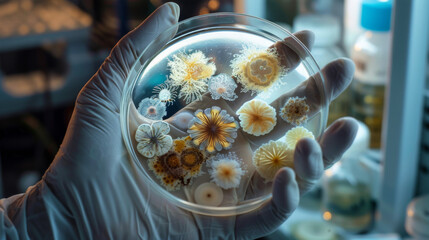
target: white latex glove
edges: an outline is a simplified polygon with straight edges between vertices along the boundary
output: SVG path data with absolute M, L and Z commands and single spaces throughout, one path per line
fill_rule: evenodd
M 192 214 L 172 205 L 153 190 L 128 155 L 121 136 L 119 109 L 124 82 L 131 67 L 145 47 L 164 30 L 176 23 L 179 16 L 179 7 L 173 3 L 167 3 L 159 8 L 138 27 L 120 40 L 99 70 L 81 91 L 77 99 L 75 109 L 62 145 L 55 159 L 39 183 L 29 188 L 26 192 L 0 201 L 0 239 L 177 239 L 195 239 L 202 238 L 213 239 L 251 239 L 263 236 L 272 232 L 287 219 L 297 206 L 301 195 L 310 188 L 321 177 L 323 170 L 338 160 L 354 139 L 357 129 L 357 124 L 353 119 L 345 118 L 337 121 L 325 131 L 319 143 L 309 139 L 303 139 L 297 145 L 295 153 L 295 172 L 287 168 L 282 169 L 277 173 L 274 183 L 272 200 L 255 212 L 232 217 L 211 217 Z M 350 83 L 353 73 L 354 67 L 350 60 L 340 59 L 326 66 L 322 71 L 325 77 L 330 99 L 334 99 Z M 313 35 L 308 32 L 301 32 L 296 34 L 307 46 L 311 46 Z M 295 90 L 311 93 L 312 78 Z M 293 56 L 285 62 L 291 66 L 295 63 Z M 173 117 L 169 122 L 175 125 Z

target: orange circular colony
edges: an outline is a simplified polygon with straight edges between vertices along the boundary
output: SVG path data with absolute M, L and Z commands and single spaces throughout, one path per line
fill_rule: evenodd
M 278 60 L 273 55 L 265 53 L 259 53 L 249 57 L 249 61 L 246 65 L 245 74 L 250 83 L 259 86 L 264 87 L 269 86 L 276 81 L 278 76 L 279 68 Z

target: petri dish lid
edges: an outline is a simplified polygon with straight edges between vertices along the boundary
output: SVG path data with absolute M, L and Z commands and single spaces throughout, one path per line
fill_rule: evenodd
M 304 44 L 289 32 L 276 24 L 251 16 L 232 13 L 217 13 L 199 16 L 182 21 L 163 32 L 143 51 L 129 73 L 124 87 L 120 111 L 120 119 L 123 138 L 128 151 L 137 168 L 138 173 L 146 180 L 150 189 L 157 192 L 176 206 L 195 213 L 214 216 L 227 216 L 240 214 L 256 210 L 271 198 L 272 180 L 265 178 L 260 170 L 254 163 L 255 153 L 262 145 L 270 143 L 285 146 L 285 133 L 295 126 L 280 118 L 280 110 L 288 99 L 295 98 L 304 99 L 305 105 L 309 105 L 308 116 L 300 124 L 315 137 L 319 137 L 326 127 L 328 108 L 324 79 L 317 64 Z M 220 144 L 213 144 L 213 149 L 209 149 L 210 141 L 198 142 L 190 129 L 201 123 L 203 114 L 207 119 L 215 116 L 216 108 L 220 111 L 220 115 L 232 123 L 236 123 L 236 133 L 229 135 L 223 144 L 230 146 L 219 148 Z M 239 107 L 254 100 L 275 111 L 274 130 L 263 134 L 263 138 L 246 132 L 239 114 Z M 156 153 L 142 152 L 140 142 L 136 139 L 137 131 L 154 128 L 154 123 L 163 128 L 162 132 L 173 140 L 173 145 L 167 140 L 163 140 L 169 148 Z M 242 171 L 239 179 L 235 182 L 221 183 L 220 178 L 213 177 L 214 162 L 219 163 L 221 157 L 236 161 Z M 185 155 L 190 152 L 183 149 L 190 149 L 203 159 L 196 174 L 185 167 Z M 212 81 L 220 81 L 217 89 L 223 93 L 228 86 L 234 86 L 229 97 L 224 95 L 215 97 L 216 92 L 207 85 Z M 269 85 L 264 85 L 276 65 L 269 65 L 271 60 L 280 64 L 275 80 Z M 202 81 L 200 91 L 191 88 L 185 80 L 191 77 Z M 256 77 L 261 85 L 263 89 L 249 85 L 242 79 Z M 203 204 L 205 197 L 217 194 L 208 204 Z M 210 72 L 207 76 L 194 78 L 196 72 L 200 74 Z M 172 170 L 172 163 L 180 165 L 180 170 Z M 287 54 L 277 52 L 279 48 L 283 48 Z M 277 48 L 274 44 L 280 41 L 284 42 Z M 259 57 L 272 59 L 263 62 Z M 241 65 L 246 71 L 239 72 Z M 207 188 L 201 190 L 202 183 Z M 175 98 L 168 102 L 167 97 Z M 204 196 L 194 194 L 208 193 Z

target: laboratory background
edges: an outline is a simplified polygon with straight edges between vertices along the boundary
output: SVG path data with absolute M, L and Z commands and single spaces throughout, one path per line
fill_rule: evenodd
M 180 20 L 200 15 L 218 12 L 244 13 L 269 20 L 292 32 L 310 29 L 316 36 L 311 52 L 320 69 L 335 58 L 347 57 L 352 59 L 356 67 L 352 84 L 330 105 L 328 124 L 343 116 L 351 116 L 359 120 L 359 129 L 355 141 L 339 162 L 326 171 L 314 189 L 303 197 L 297 210 L 277 231 L 264 239 L 429 239 L 429 37 L 429 0 L 369 0 L 345 0 L 175 0 L 181 9 Z M 0 0 L 0 197 L 5 198 L 24 191 L 39 180 L 52 161 L 62 141 L 79 91 L 97 70 L 117 41 L 166 1 L 160 0 Z

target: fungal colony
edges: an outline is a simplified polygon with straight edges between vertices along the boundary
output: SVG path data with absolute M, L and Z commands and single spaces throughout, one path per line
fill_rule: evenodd
M 229 101 L 233 101 L 238 97 L 235 93 L 235 89 L 237 88 L 237 84 L 235 82 L 232 77 L 226 74 L 223 73 L 218 75 L 211 78 L 210 79 L 208 83 L 208 89 L 211 94 L 212 98 L 215 100 L 222 98 Z
M 155 94 L 152 98 L 157 98 L 162 102 L 166 104 L 167 106 L 172 104 L 177 96 L 177 92 L 176 94 L 178 88 L 177 86 L 173 86 L 170 84 L 166 83 L 162 83 L 162 84 L 155 86 L 152 92 Z
M 236 112 L 239 116 L 241 126 L 246 133 L 256 136 L 264 135 L 268 133 L 273 129 L 276 124 L 276 112 L 274 108 L 268 104 L 263 101 L 255 99 L 247 102 Z
M 202 95 L 207 89 L 207 82 L 210 77 L 215 73 L 216 67 L 214 63 L 209 61 L 212 60 L 206 56 L 201 51 L 197 51 L 191 54 L 180 53 L 176 55 L 173 55 L 173 59 L 168 62 L 168 66 L 170 69 L 171 73 L 169 77 L 169 83 L 176 87 L 180 87 L 179 98 L 183 97 L 186 103 L 189 103 L 196 100 L 201 100 Z
M 241 178 L 245 172 L 242 168 L 242 160 L 237 157 L 236 153 L 232 152 L 227 153 L 229 154 L 218 154 L 210 159 L 208 162 L 209 168 L 209 172 L 211 180 L 217 185 L 222 188 L 225 189 L 235 188 L 239 186 Z
M 312 132 L 301 126 L 300 126 L 293 128 L 286 133 L 285 137 L 288 148 L 293 149 L 295 149 L 296 145 L 300 139 L 301 140 L 303 138 L 307 138 L 314 139 L 314 136 Z
M 210 206 L 218 206 L 222 203 L 223 199 L 223 194 L 224 196 L 222 189 L 217 186 L 216 184 L 209 182 L 199 185 L 196 189 L 194 195 L 195 202 L 198 204 Z
M 280 63 L 277 52 L 274 48 L 267 49 L 259 49 L 249 46 L 245 46 L 241 52 L 241 54 L 231 62 L 232 73 L 243 86 L 242 92 L 252 91 L 252 93 L 257 93 L 266 90 L 274 84 L 279 78 L 284 70 Z
M 137 146 L 137 151 L 145 157 L 150 158 L 155 156 L 159 156 L 166 153 L 171 147 L 173 142 L 171 136 L 167 135 L 170 130 L 169 123 L 158 121 L 160 122 L 155 122 L 151 125 L 147 124 L 141 124 L 136 131 L 135 138 L 138 143 Z
M 280 115 L 283 120 L 287 122 L 297 126 L 303 124 L 307 120 L 309 111 L 310 111 L 310 108 L 306 102 L 306 98 L 292 97 L 287 100 L 287 101 L 284 106 L 281 110 Z
M 160 180 L 162 185 L 168 190 L 178 190 L 182 185 L 187 185 L 191 182 L 192 178 L 200 175 L 202 164 L 206 161 L 207 157 L 206 153 L 194 147 L 191 143 L 191 138 L 189 137 L 174 139 L 173 145 L 167 153 L 149 160 L 149 167 L 156 176 Z
M 253 162 L 256 167 L 257 172 L 267 181 L 272 181 L 276 173 L 280 168 L 285 167 L 293 168 L 293 151 L 287 147 L 287 143 L 279 141 L 269 141 L 268 143 L 264 144 L 257 149 L 254 154 L 253 158 Z
M 152 120 L 162 120 L 163 117 L 167 114 L 166 109 L 165 103 L 161 102 L 159 99 L 153 98 L 144 98 L 140 103 L 138 108 L 138 112 L 145 117 Z
M 219 107 L 213 106 L 212 108 L 208 108 L 203 111 L 198 109 L 195 113 L 195 116 L 190 122 L 188 130 L 189 136 L 193 139 L 193 143 L 201 149 L 205 149 L 210 153 L 224 149 L 229 149 L 237 136 L 238 123 L 225 110 L 221 110 Z

